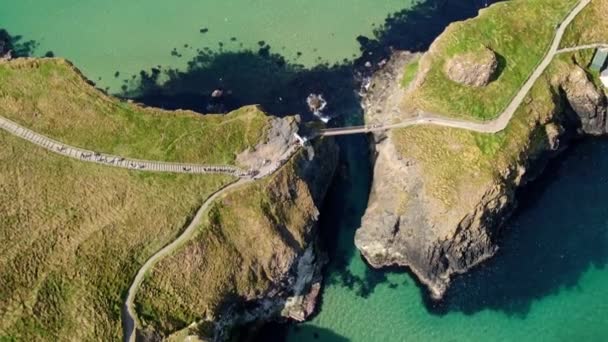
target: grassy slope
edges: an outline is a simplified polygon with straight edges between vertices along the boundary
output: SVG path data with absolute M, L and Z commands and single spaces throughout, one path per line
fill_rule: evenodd
M 253 298 L 267 290 L 270 281 L 282 274 L 295 253 L 304 247 L 304 235 L 316 211 L 312 196 L 306 183 L 297 176 L 294 159 L 276 175 L 243 190 L 231 193 L 217 202 L 211 209 L 197 236 L 173 255 L 161 261 L 144 281 L 136 299 L 136 306 L 141 320 L 167 334 L 171 333 L 201 319 L 214 317 L 223 301 L 238 298 Z
M 202 116 L 192 112 L 173 112 L 141 107 L 110 98 L 90 85 L 66 62 L 58 59 L 20 60 L 0 63 L 0 114 L 34 130 L 69 144 L 88 149 L 142 159 L 221 164 L 234 164 L 235 154 L 257 143 L 263 137 L 269 118 L 256 107 L 246 107 L 225 116 L 215 115 Z
M 425 82 L 408 96 L 406 106 L 446 115 L 470 119 L 485 120 L 495 118 L 505 107 L 544 56 L 553 38 L 556 26 L 576 4 L 577 0 L 514 0 L 494 5 L 482 11 L 481 15 L 473 19 L 450 25 L 433 45 L 429 53 L 424 56 L 421 62 L 421 69 L 428 69 Z M 458 54 L 477 51 L 484 46 L 488 47 L 504 58 L 498 78 L 486 87 L 476 88 L 460 85 L 449 80 L 444 73 L 444 66 L 447 60 Z
M 405 158 L 414 158 L 422 167 L 426 177 L 425 191 L 435 198 L 441 200 L 446 207 L 452 207 L 462 201 L 463 189 L 474 188 L 483 188 L 497 179 L 500 172 L 516 164 L 516 162 L 535 154 L 535 151 L 544 147 L 547 141 L 547 136 L 544 125 L 560 111 L 559 102 L 554 100 L 558 90 L 554 81 L 568 72 L 572 66 L 571 58 L 575 57 L 581 65 L 586 65 L 592 56 L 586 50 L 575 54 L 562 55 L 553 62 L 545 74 L 536 84 L 505 130 L 498 134 L 483 134 L 457 129 L 430 126 L 406 128 L 394 131 L 394 137 L 399 153 Z
M 10 337 L 23 341 L 49 340 L 108 341 L 121 339 L 120 308 L 123 297 L 138 268 L 156 250 L 177 236 L 191 215 L 210 193 L 230 181 L 227 176 L 146 174 L 83 163 L 53 154 L 24 141 L 0 131 L 0 239 L 2 245 L 0 255 L 0 339 Z
M 580 45 L 595 43 L 608 43 L 608 22 L 607 18 L 608 12 L 608 1 L 602 0 L 593 0 L 590 5 L 588 5 L 568 28 L 561 45 L 563 47 L 570 47 Z
M 407 88 L 414 79 L 419 68 L 419 58 L 415 58 L 417 59 L 411 62 L 406 65 L 403 77 L 401 81 L 401 85 L 403 88 Z

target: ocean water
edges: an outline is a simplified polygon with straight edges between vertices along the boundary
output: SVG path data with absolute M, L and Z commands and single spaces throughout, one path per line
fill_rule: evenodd
M 351 170 L 345 180 L 336 185 L 349 200 L 345 202 L 338 197 L 331 198 L 328 208 L 337 211 L 329 218 L 324 218 L 324 230 L 337 229 L 330 235 L 332 260 L 328 273 L 319 314 L 310 322 L 287 327 L 287 341 L 536 341 L 608 341 L 608 194 L 608 140 L 589 140 L 576 145 L 550 165 L 541 178 L 521 194 L 521 208 L 505 228 L 499 253 L 490 261 L 456 280 L 442 303 L 431 303 L 410 274 L 398 270 L 375 271 L 366 266 L 352 244 L 354 232 L 365 204 L 365 190 L 369 185 L 361 153 L 349 152 Z
M 360 56 L 359 44 L 355 38 L 359 35 L 370 35 L 376 26 L 382 24 L 388 15 L 411 5 L 414 0 L 340 0 L 336 1 L 316 0 L 138 0 L 55 0 L 51 1 L 31 0 L 4 0 L 0 12 L 0 27 L 38 43 L 37 56 L 52 51 L 55 55 L 69 58 L 102 88 L 109 87 L 111 91 L 118 92 L 123 80 L 143 70 L 158 66 L 184 68 L 189 60 L 197 54 L 197 49 L 208 48 L 213 51 L 228 51 L 259 48 L 258 43 L 263 41 L 291 61 L 311 66 L 324 62 L 332 63 Z
M 207 94 L 219 85 L 235 93 L 227 108 L 251 102 L 261 103 L 274 114 L 300 113 L 309 92 L 322 92 L 329 101 L 329 110 L 344 115 L 337 123 L 360 124 L 361 117 L 352 79 L 353 65 L 322 66 L 360 57 L 373 59 L 374 43 L 356 39 L 360 34 L 374 38 L 373 31 L 385 23 L 377 37 L 379 47 L 423 50 L 449 22 L 470 16 L 492 0 L 428 1 L 400 0 L 264 0 L 173 0 L 103 0 L 5 0 L 0 11 L 0 27 L 38 43 L 34 55 L 42 55 L 49 51 L 73 61 L 98 86 L 117 93 L 141 71 L 153 68 L 190 70 L 187 74 L 168 78 L 167 85 L 149 92 L 144 83 L 142 101 L 155 105 L 206 110 L 198 90 Z M 365 266 L 353 244 L 354 232 L 365 209 L 371 179 L 367 140 L 360 136 L 339 138 L 344 164 L 323 211 L 323 233 L 331 259 L 319 314 L 309 323 L 287 326 L 280 335 L 273 331 L 261 340 L 323 341 L 608 341 L 608 273 L 605 268 L 608 256 L 608 141 L 590 140 L 573 147 L 521 196 L 522 208 L 506 227 L 499 255 L 467 275 L 458 278 L 442 303 L 429 303 L 421 287 L 403 270 L 376 271 Z M 192 63 L 201 63 L 201 51 L 214 54 L 210 62 L 207 54 L 201 66 L 192 69 Z M 270 46 L 270 58 L 257 50 Z

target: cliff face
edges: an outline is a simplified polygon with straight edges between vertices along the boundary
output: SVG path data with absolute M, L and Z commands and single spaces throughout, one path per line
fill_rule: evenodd
M 321 268 L 325 260 L 316 247 L 316 229 L 320 206 L 332 179 L 338 158 L 337 147 L 331 139 L 323 139 L 307 149 L 299 152 L 283 167 L 267 179 L 256 182 L 230 193 L 218 200 L 210 210 L 208 222 L 201 228 L 201 233 L 172 256 L 162 260 L 143 283 L 136 299 L 136 308 L 145 328 L 139 335 L 145 340 L 158 340 L 170 335 L 178 340 L 190 335 L 211 340 L 224 340 L 232 335 L 232 328 L 244 324 L 283 317 L 298 320 L 305 320 L 314 310 L 321 279 Z
M 375 267 L 394 265 L 409 267 L 428 288 L 432 298 L 440 299 L 449 285 L 452 276 L 466 271 L 494 255 L 498 248 L 495 242 L 497 232 L 516 205 L 516 190 L 539 174 L 549 158 L 564 148 L 571 138 L 583 134 L 601 135 L 607 133 L 606 96 L 590 79 L 585 70 L 570 61 L 557 61 L 550 71 L 551 77 L 539 82 L 505 131 L 499 134 L 487 135 L 440 127 L 414 127 L 390 132 L 385 135 L 375 137 L 376 159 L 374 169 L 374 179 L 368 208 L 354 242 L 368 262 Z

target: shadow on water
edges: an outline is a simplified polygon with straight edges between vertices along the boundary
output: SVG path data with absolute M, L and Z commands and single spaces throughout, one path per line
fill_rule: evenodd
M 476 270 L 455 279 L 443 302 L 438 304 L 428 303 L 429 310 L 437 315 L 456 311 L 470 314 L 489 309 L 524 318 L 534 302 L 548 296 L 555 295 L 566 289 L 577 289 L 580 278 L 590 268 L 605 268 L 608 258 L 608 179 L 608 158 L 604 157 L 608 151 L 608 140 L 589 140 L 577 144 L 557 160 L 550 163 L 547 170 L 539 180 L 528 186 L 520 195 L 522 204 L 515 217 L 511 219 L 505 228 L 505 233 L 500 243 L 501 249 L 495 257 Z
M 415 51 L 421 51 L 427 48 L 436 36 L 451 22 L 474 16 L 479 9 L 495 1 L 473 0 L 452 1 L 448 0 L 428 0 L 389 16 L 370 38 L 361 36 L 357 38 L 361 46 L 361 57 L 353 61 L 346 60 L 333 64 L 320 64 L 311 68 L 307 68 L 276 53 L 264 41 L 260 41 L 258 50 L 224 51 L 222 41 L 218 44 L 220 50 L 199 47 L 197 56 L 190 60 L 185 70 L 159 67 L 141 71 L 139 77 L 124 80 L 122 96 L 135 99 L 146 104 L 171 109 L 181 108 L 195 110 L 199 112 L 224 112 L 248 104 L 257 103 L 273 115 L 303 114 L 307 120 L 311 118 L 304 99 L 312 92 L 323 93 L 329 104 L 326 113 L 332 116 L 350 116 L 350 124 L 361 123 L 362 119 L 360 113 L 353 115 L 353 109 L 359 107 L 359 98 L 356 93 L 359 88 L 359 80 L 375 69 L 364 66 L 369 61 L 374 66 L 390 54 L 391 48 Z M 217 89 L 223 93 L 219 98 L 210 96 Z M 177 58 L 182 55 L 174 48 L 171 52 Z
M 3 56 L 10 51 L 13 57 L 27 57 L 32 55 L 34 51 L 38 44 L 32 40 L 24 40 L 22 36 L 18 35 L 11 35 L 7 30 L 0 28 L 0 56 Z
M 298 340 L 307 341 L 313 341 L 317 340 L 320 342 L 348 342 L 349 339 L 334 332 L 328 329 L 307 325 L 302 326 L 295 326 L 293 329 L 293 333 Z M 264 336 L 263 340 L 252 338 L 242 340 L 241 342 L 251 342 L 255 341 L 272 342 L 280 342 L 284 341 L 287 334 L 288 326 L 284 324 L 270 323 L 260 329 L 257 334 L 259 336 Z

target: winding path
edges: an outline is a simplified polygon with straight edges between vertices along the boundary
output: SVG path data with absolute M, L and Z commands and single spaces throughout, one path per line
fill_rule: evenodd
M 253 181 L 252 179 L 241 179 L 230 184 L 220 189 L 207 199 L 197 211 L 194 217 L 182 234 L 175 240 L 158 251 L 147 260 L 138 271 L 128 291 L 128 294 L 122 309 L 122 317 L 124 341 L 129 342 L 134 342 L 136 336 L 135 332 L 136 326 L 137 315 L 134 308 L 134 301 L 136 293 L 146 274 L 156 263 L 160 259 L 168 255 L 185 242 L 191 238 L 202 221 L 205 213 L 213 201 L 230 190 Z
M 137 314 L 134 308 L 134 300 L 138 289 L 144 279 L 146 274 L 159 260 L 173 252 L 185 242 L 192 238 L 197 228 L 201 223 L 207 210 L 214 201 L 234 189 L 268 176 L 279 170 L 299 149 L 298 145 L 292 144 L 277 160 L 260 169 L 260 172 L 254 177 L 242 178 L 227 185 L 213 193 L 200 207 L 191 221 L 179 237 L 175 240 L 159 250 L 146 261 L 138 271 L 130 287 L 121 311 L 124 339 L 125 342 L 135 342 L 137 319 Z
M 563 38 L 566 29 L 576 17 L 593 0 L 582 0 L 572 10 L 557 28 L 553 41 L 548 51 L 543 59 L 514 97 L 504 111 L 495 119 L 483 122 L 478 122 L 449 118 L 444 115 L 426 112 L 418 112 L 417 117 L 404 120 L 395 124 L 382 124 L 321 130 L 318 135 L 323 136 L 334 136 L 367 133 L 411 126 L 415 125 L 426 124 L 463 129 L 483 133 L 496 133 L 504 130 L 521 104 L 536 82 L 542 75 L 557 54 L 590 48 L 603 47 L 608 46 L 607 44 L 592 44 L 569 48 L 559 50 L 559 46 Z
M 604 48 L 608 48 L 608 44 L 604 43 L 593 43 L 595 44 L 591 44 L 576 46 L 575 47 L 563 48 L 557 51 L 558 54 L 571 52 L 588 49 Z

